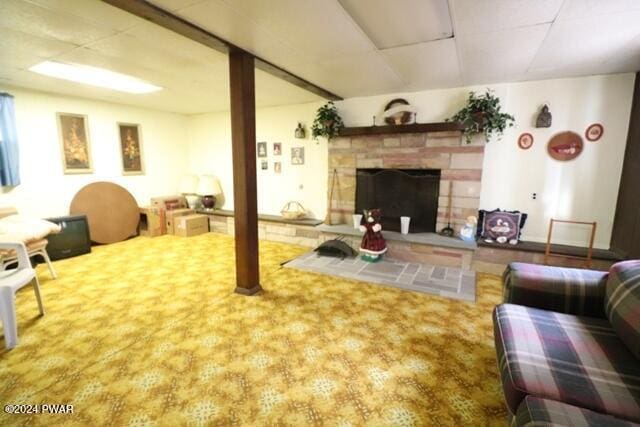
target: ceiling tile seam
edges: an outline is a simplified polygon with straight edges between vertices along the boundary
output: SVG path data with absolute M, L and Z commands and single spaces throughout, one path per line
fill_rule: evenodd
M 527 67 L 524 74 L 526 75 L 532 71 L 532 67 L 534 63 L 541 51 L 543 46 L 544 46 L 546 41 L 549 37 L 556 23 L 557 14 L 553 22 L 549 26 L 547 32 L 541 42 L 536 51 L 532 56 L 532 58 Z M 562 9 L 562 8 L 564 4 L 559 8 Z M 543 25 L 548 25 L 547 23 Z
M 447 4 L 451 21 L 452 34 L 452 38 L 454 42 L 456 49 L 456 57 L 458 65 L 458 81 L 460 85 L 464 85 L 466 81 L 464 75 L 464 62 L 462 58 L 461 49 L 457 35 L 458 31 L 457 26 L 457 20 L 454 16 L 457 14 L 455 10 L 455 6 L 452 7 L 452 0 L 447 0 Z
M 347 11 L 342 4 L 340 0 L 334 0 L 334 4 L 336 2 L 342 14 L 361 35 L 366 39 L 370 46 L 372 51 L 376 51 L 381 50 L 373 41 L 371 37 L 367 33 L 355 20 Z
M 74 19 L 90 26 L 95 27 L 101 30 L 112 32 L 115 31 L 114 35 L 122 32 L 123 30 L 106 29 L 100 26 L 100 23 L 95 21 L 89 20 L 82 16 L 69 13 L 65 10 L 56 9 L 48 5 L 36 2 L 32 0 L 21 0 L 35 7 L 66 16 L 66 17 Z M 131 27 L 140 25 L 140 23 L 135 25 Z
M 295 52 L 301 57 L 305 57 L 304 53 L 297 48 L 288 43 L 287 41 L 281 38 L 267 28 L 244 14 L 241 9 L 239 9 L 233 6 L 233 2 L 228 0 L 222 0 L 227 6 L 240 16 L 260 29 L 271 36 L 275 40 L 282 45 L 285 46 Z M 287 70 L 283 65 L 277 64 L 269 59 L 265 57 L 259 55 L 255 52 L 251 51 L 245 47 L 241 47 L 248 52 L 255 56 L 260 57 L 269 62 L 283 69 Z
M 343 15 L 352 25 L 368 42 L 372 48 L 371 52 L 374 52 L 379 59 L 383 62 L 396 78 L 403 87 L 407 85 L 408 83 L 396 69 L 389 62 L 385 56 L 373 41 L 369 35 L 364 31 L 351 15 L 347 11 L 339 0 L 333 0 L 337 4 L 340 10 Z

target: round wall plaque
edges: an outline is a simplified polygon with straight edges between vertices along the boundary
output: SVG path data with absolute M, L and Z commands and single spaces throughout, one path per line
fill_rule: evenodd
M 593 123 L 595 124 L 592 124 L 586 129 L 585 134 L 585 138 L 589 141 L 594 142 L 600 140 L 604 132 L 603 126 L 602 125 L 598 123 Z
M 529 133 L 524 133 L 519 136 L 519 137 L 517 142 L 519 147 L 520 148 L 524 150 L 530 149 L 534 141 L 533 136 Z
M 584 145 L 581 136 L 574 132 L 570 131 L 564 131 L 553 136 L 548 143 L 547 148 L 549 155 L 553 158 L 560 161 L 567 161 L 572 160 L 579 156 L 582 153 Z

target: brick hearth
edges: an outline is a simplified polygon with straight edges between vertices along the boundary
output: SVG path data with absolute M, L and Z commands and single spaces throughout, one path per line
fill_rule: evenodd
M 484 145 L 467 144 L 459 131 L 451 132 L 430 132 L 410 134 L 395 134 L 367 135 L 336 138 L 329 143 L 329 180 L 328 189 L 330 194 L 334 169 L 337 172 L 332 201 L 328 203 L 332 224 L 350 224 L 355 208 L 356 168 L 441 169 L 439 206 L 436 230 L 440 230 L 446 225 L 447 219 L 448 195 L 450 182 L 452 182 L 452 225 L 457 233 L 469 215 L 477 215 L 479 205 L 480 191 L 484 153 Z

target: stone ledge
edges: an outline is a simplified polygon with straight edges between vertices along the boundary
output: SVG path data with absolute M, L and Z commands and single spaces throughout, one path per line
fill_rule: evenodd
M 474 251 L 477 247 L 476 242 L 466 242 L 458 238 L 447 237 L 434 233 L 411 233 L 406 235 L 393 231 L 383 231 L 383 235 L 386 240 L 391 241 L 398 241 L 408 243 L 466 250 Z M 316 226 L 316 229 L 326 233 L 340 234 L 344 235 L 357 236 L 362 237 L 363 233 L 349 225 L 330 225 L 323 224 Z

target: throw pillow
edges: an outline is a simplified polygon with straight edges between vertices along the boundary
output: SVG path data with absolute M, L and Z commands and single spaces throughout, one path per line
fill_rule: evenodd
M 503 211 L 497 209 L 492 211 L 480 210 L 479 213 L 477 236 L 487 242 L 507 243 L 515 245 L 519 240 L 522 228 L 526 222 L 527 214 L 516 211 Z

